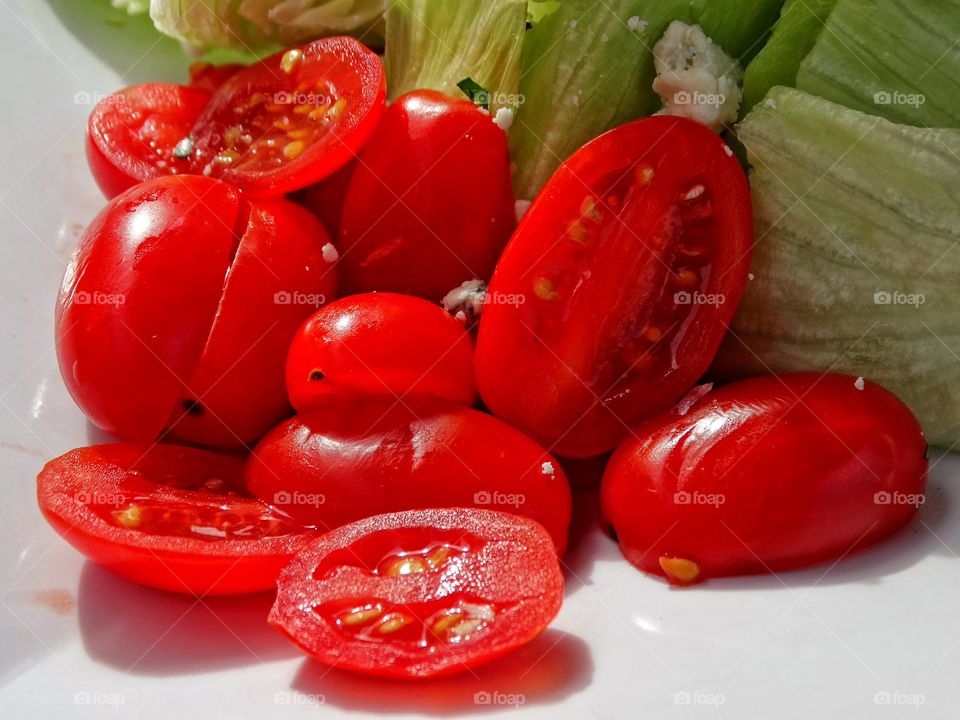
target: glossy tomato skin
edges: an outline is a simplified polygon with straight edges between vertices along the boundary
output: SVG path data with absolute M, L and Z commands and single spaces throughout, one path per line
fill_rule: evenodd
M 321 225 L 305 211 L 288 203 L 250 204 L 226 183 L 197 176 L 170 176 L 145 182 L 117 197 L 89 226 L 67 268 L 58 299 L 56 317 L 57 352 L 64 381 L 80 408 L 100 428 L 123 439 L 150 440 L 173 422 L 178 436 L 198 442 L 234 446 L 253 441 L 288 412 L 282 378 L 286 350 L 297 327 L 317 306 L 316 300 L 332 298 L 336 281 L 320 250 L 327 239 Z
M 714 577 L 784 571 L 839 558 L 884 539 L 911 521 L 923 499 L 927 471 L 926 444 L 918 422 L 904 404 L 880 386 L 845 375 L 800 373 L 756 378 L 726 386 L 703 397 L 684 414 L 668 413 L 646 423 L 612 455 L 603 479 L 602 498 L 605 517 L 614 528 L 626 559 L 641 569 L 679 583 L 700 581 Z
M 462 506 L 500 510 L 530 517 L 545 526 L 560 553 L 565 549 L 571 514 L 571 496 L 565 475 L 556 460 L 523 434 L 490 416 L 470 408 L 432 401 L 372 401 L 356 403 L 328 404 L 284 422 L 263 438 L 253 451 L 244 475 L 250 493 L 272 504 L 299 521 L 326 531 L 373 514 L 415 509 Z
M 473 372 L 473 342 L 464 325 L 438 306 L 416 297 L 391 293 L 366 293 L 340 299 L 320 309 L 300 328 L 291 345 L 286 367 L 286 382 L 291 403 L 299 411 L 335 399 L 382 397 L 386 399 L 435 398 L 471 406 L 475 399 Z
M 312 534 L 267 505 L 242 495 L 242 460 L 213 452 L 168 445 L 117 443 L 76 449 L 49 462 L 38 476 L 38 501 L 45 518 L 64 538 L 89 559 L 131 581 L 160 589 L 202 595 L 227 595 L 272 589 L 281 569 Z
M 217 65 L 205 62 L 192 63 L 189 69 L 190 86 L 212 93 L 216 90 L 228 79 L 247 66 L 240 64 L 223 64 Z
M 328 177 L 291 195 L 289 199 L 302 205 L 318 217 L 332 237 L 338 238 L 342 211 L 349 183 L 356 166 L 356 160 L 348 163 Z
M 192 442 L 217 447 L 233 447 L 252 443 L 291 413 L 283 373 L 289 345 L 306 316 L 335 297 L 337 283 L 334 264 L 324 259 L 323 246 L 330 241 L 323 227 L 307 210 L 285 200 L 252 202 L 241 241 L 226 278 L 215 322 L 199 362 L 189 380 L 187 390 L 169 420 L 172 436 Z
M 489 304 L 481 317 L 477 349 L 477 381 L 480 395 L 490 410 L 561 455 L 586 458 L 611 450 L 633 425 L 671 407 L 708 368 L 736 308 L 747 279 L 753 236 L 751 205 L 745 175 L 723 141 L 701 125 L 681 118 L 655 117 L 626 124 L 586 144 L 559 169 L 530 208 L 500 259 L 488 290 L 493 296 L 523 298 L 526 302 Z
M 549 534 L 534 521 L 509 514 L 471 508 L 408 511 L 367 518 L 330 532 L 298 554 L 280 576 L 278 597 L 269 617 L 270 623 L 305 651 L 322 662 L 351 671 L 396 678 L 421 679 L 463 671 L 489 661 L 523 645 L 538 635 L 556 615 L 562 603 L 563 579 Z
M 343 206 L 340 234 L 346 287 L 352 292 L 389 291 L 416 295 L 435 302 L 466 280 L 489 278 L 515 224 L 506 134 L 470 101 L 452 98 L 442 93 L 420 89 L 394 100 L 364 151 L 352 177 Z
M 195 125 L 192 135 L 197 149 L 191 161 L 194 172 L 220 178 L 241 187 L 251 197 L 275 197 L 310 186 L 328 177 L 353 159 L 377 126 L 386 103 L 386 82 L 380 57 L 351 37 L 329 37 L 283 51 L 230 75 L 217 89 Z
M 86 153 L 89 166 L 99 188 L 109 200 L 141 181 L 165 175 L 190 172 L 190 161 L 173 155 L 173 148 L 189 134 L 194 123 L 210 99 L 210 93 L 202 88 L 160 83 L 150 83 L 128 87 L 106 98 L 95 106 L 88 120 L 86 140 Z

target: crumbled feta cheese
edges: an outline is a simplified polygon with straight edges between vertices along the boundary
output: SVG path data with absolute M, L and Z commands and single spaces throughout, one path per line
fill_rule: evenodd
M 748 280 L 752 281 L 755 279 L 755 275 L 752 273 L 748 273 Z
M 464 282 L 458 287 L 448 292 L 441 301 L 442 306 L 450 314 L 466 323 L 480 318 L 487 295 L 487 285 L 481 280 L 476 279 Z
M 854 385 L 857 390 L 863 391 L 865 387 L 865 382 L 863 376 L 856 378 Z
M 552 462 L 548 461 L 542 462 L 541 468 L 543 475 L 554 476 L 555 474 L 555 468 Z
M 724 145 L 724 150 L 725 154 L 729 157 L 733 157 L 734 156 L 734 152 L 730 146 L 725 144 Z
M 492 122 L 505 131 L 509 130 L 513 123 L 513 110 L 509 108 L 499 108 L 496 112 Z
M 332 243 L 328 242 L 321 249 L 323 260 L 328 263 L 333 263 L 337 261 L 339 257 L 339 254 L 336 248 Z
M 515 200 L 515 215 L 517 223 L 521 221 L 531 206 L 532 202 L 528 200 Z
M 718 132 L 726 125 L 736 121 L 742 97 L 740 85 L 744 73 L 739 63 L 731 58 L 703 32 L 699 26 L 691 26 L 679 21 L 673 21 L 654 48 L 654 57 L 657 74 L 652 87 L 660 95 L 664 106 L 659 114 L 687 117 L 703 124 Z
M 644 33 L 648 26 L 648 23 L 637 16 L 633 16 L 628 19 L 627 23 L 628 29 L 636 33 Z

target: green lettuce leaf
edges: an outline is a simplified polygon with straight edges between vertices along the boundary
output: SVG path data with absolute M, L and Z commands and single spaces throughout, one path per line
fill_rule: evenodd
M 777 17 L 783 0 L 605 0 L 561 0 L 556 10 L 542 18 L 528 31 L 524 42 L 520 94 L 523 100 L 511 131 L 512 154 L 517 168 L 513 184 L 519 198 L 532 199 L 561 163 L 588 140 L 627 121 L 654 114 L 662 105 L 652 86 L 655 75 L 653 48 L 673 20 L 700 25 L 708 36 L 734 58 L 749 58 L 758 50 Z
M 463 2 L 459 0 L 389 0 L 385 59 L 389 97 L 393 99 L 414 89 L 434 89 L 459 97 L 463 96 L 456 84 L 467 77 L 490 92 L 490 109 L 517 106 L 521 50 L 526 26 L 527 8 L 525 0 L 485 0 L 481 2 Z
M 919 417 L 932 444 L 950 447 L 960 439 L 960 187 L 960 130 L 933 130 L 893 124 L 793 89 L 775 88 L 739 126 L 738 135 L 748 152 L 757 234 L 751 282 L 715 365 L 719 376 L 736 377 L 772 371 L 809 370 L 848 372 L 878 382 L 900 396 Z

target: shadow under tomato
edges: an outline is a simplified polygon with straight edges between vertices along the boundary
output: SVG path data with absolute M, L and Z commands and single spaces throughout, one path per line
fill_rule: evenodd
M 547 630 L 530 644 L 490 663 L 458 674 L 425 681 L 393 680 L 373 677 L 331 668 L 316 661 L 308 660 L 302 665 L 293 682 L 292 690 L 308 696 L 322 697 L 322 703 L 350 710 L 387 715 L 417 713 L 447 717 L 489 711 L 507 711 L 531 705 L 558 703 L 583 690 L 591 683 L 593 664 L 587 644 L 576 636 L 556 630 Z
M 599 492 L 592 490 L 582 490 L 573 493 L 573 513 L 567 550 L 561 560 L 561 566 L 564 572 L 565 582 L 565 596 L 570 597 L 585 586 L 593 586 L 592 573 L 596 562 L 625 562 L 616 543 L 607 536 L 602 529 L 600 502 Z
M 267 624 L 266 619 L 274 598 L 272 592 L 226 598 L 207 598 L 200 602 L 197 598 L 143 587 L 122 579 L 88 561 L 82 570 L 78 595 L 78 609 L 80 633 L 85 649 L 91 658 L 122 671 L 140 675 L 180 675 L 214 671 L 297 657 L 299 651 Z

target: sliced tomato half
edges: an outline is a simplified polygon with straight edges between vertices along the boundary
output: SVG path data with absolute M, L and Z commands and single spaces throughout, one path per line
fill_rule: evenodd
M 49 462 L 37 477 L 39 506 L 47 520 L 72 545 L 91 560 L 125 578 L 151 587 L 200 595 L 225 595 L 272 589 L 282 567 L 314 534 L 263 502 L 244 496 L 241 474 L 243 461 L 235 457 L 202 450 L 163 444 L 116 443 L 75 449 Z
M 235 73 L 223 82 L 196 123 L 193 134 L 196 150 L 193 162 L 195 172 L 217 177 L 242 187 L 251 194 L 275 197 L 323 180 L 348 163 L 373 132 L 385 107 L 386 86 L 382 63 L 376 54 L 351 37 L 324 38 L 299 48 L 291 48 Z
M 268 621 L 305 651 L 324 663 L 359 672 L 393 677 L 422 678 L 461 671 L 494 659 L 533 640 L 557 614 L 562 603 L 563 579 L 550 537 L 539 523 L 510 514 L 476 509 L 439 509 L 379 515 L 336 529 L 302 551 L 280 575 L 278 596 Z

